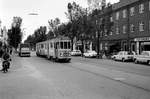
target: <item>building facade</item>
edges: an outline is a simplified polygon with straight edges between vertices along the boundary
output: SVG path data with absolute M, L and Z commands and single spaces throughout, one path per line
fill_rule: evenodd
M 100 48 L 101 50 L 105 50 L 111 53 L 111 52 L 124 50 L 129 51 L 134 51 L 137 53 L 141 53 L 141 51 L 146 50 L 150 50 L 150 0 L 120 0 L 120 2 L 113 4 L 112 9 L 112 13 L 108 13 L 111 15 L 111 20 L 112 20 L 114 24 L 112 28 L 112 33 L 109 33 L 109 35 L 103 35 L 103 37 L 101 40 Z

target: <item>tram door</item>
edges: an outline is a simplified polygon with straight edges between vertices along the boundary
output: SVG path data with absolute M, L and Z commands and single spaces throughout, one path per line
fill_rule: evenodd
M 54 58 L 58 57 L 58 53 L 59 43 L 57 41 L 54 46 L 55 47 L 54 51 L 55 49 L 54 53 L 55 51 Z

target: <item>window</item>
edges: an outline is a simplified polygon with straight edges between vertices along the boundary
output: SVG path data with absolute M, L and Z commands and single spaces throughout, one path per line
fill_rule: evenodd
M 116 20 L 119 20 L 119 12 L 116 12 Z
M 53 48 L 53 43 L 50 43 L 51 48 Z
M 130 16 L 133 16 L 135 12 L 135 8 L 133 7 L 131 7 L 130 10 Z
M 105 43 L 105 50 L 108 50 L 108 43 Z
M 106 28 L 104 34 L 106 36 L 107 36 L 107 32 L 108 33 Z
M 113 17 L 111 15 L 110 20 L 112 23 L 113 21 Z
M 126 26 L 124 24 L 123 29 L 123 34 L 127 33 L 126 32 Z
M 64 49 L 67 49 L 67 44 L 69 43 L 65 42 L 64 43 Z
M 110 35 L 114 34 L 112 33 L 114 32 L 110 31 Z
M 144 22 L 140 22 L 139 25 L 139 31 L 144 31 Z
M 144 4 L 140 4 L 139 7 L 139 13 L 144 13 Z
M 127 16 L 127 10 L 125 8 L 123 11 L 123 18 L 126 18 Z
M 68 49 L 72 48 L 71 47 L 71 43 L 69 41 L 68 43 Z
M 60 42 L 60 46 L 62 50 L 63 48 L 63 42 Z
M 119 34 L 119 27 L 117 25 L 116 30 L 116 34 Z
M 44 46 L 45 45 L 41 44 L 41 48 L 44 48 Z
M 135 27 L 132 23 L 130 26 L 130 32 L 134 32 L 135 31 Z

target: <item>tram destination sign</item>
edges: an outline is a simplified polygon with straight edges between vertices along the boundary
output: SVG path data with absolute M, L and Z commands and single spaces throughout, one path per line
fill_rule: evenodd
M 150 37 L 144 37 L 142 38 L 135 38 L 134 41 L 150 41 Z

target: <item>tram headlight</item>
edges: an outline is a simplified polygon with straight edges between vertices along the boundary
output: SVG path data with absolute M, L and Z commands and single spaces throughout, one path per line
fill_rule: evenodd
M 69 51 L 68 56 L 71 56 L 71 53 Z

